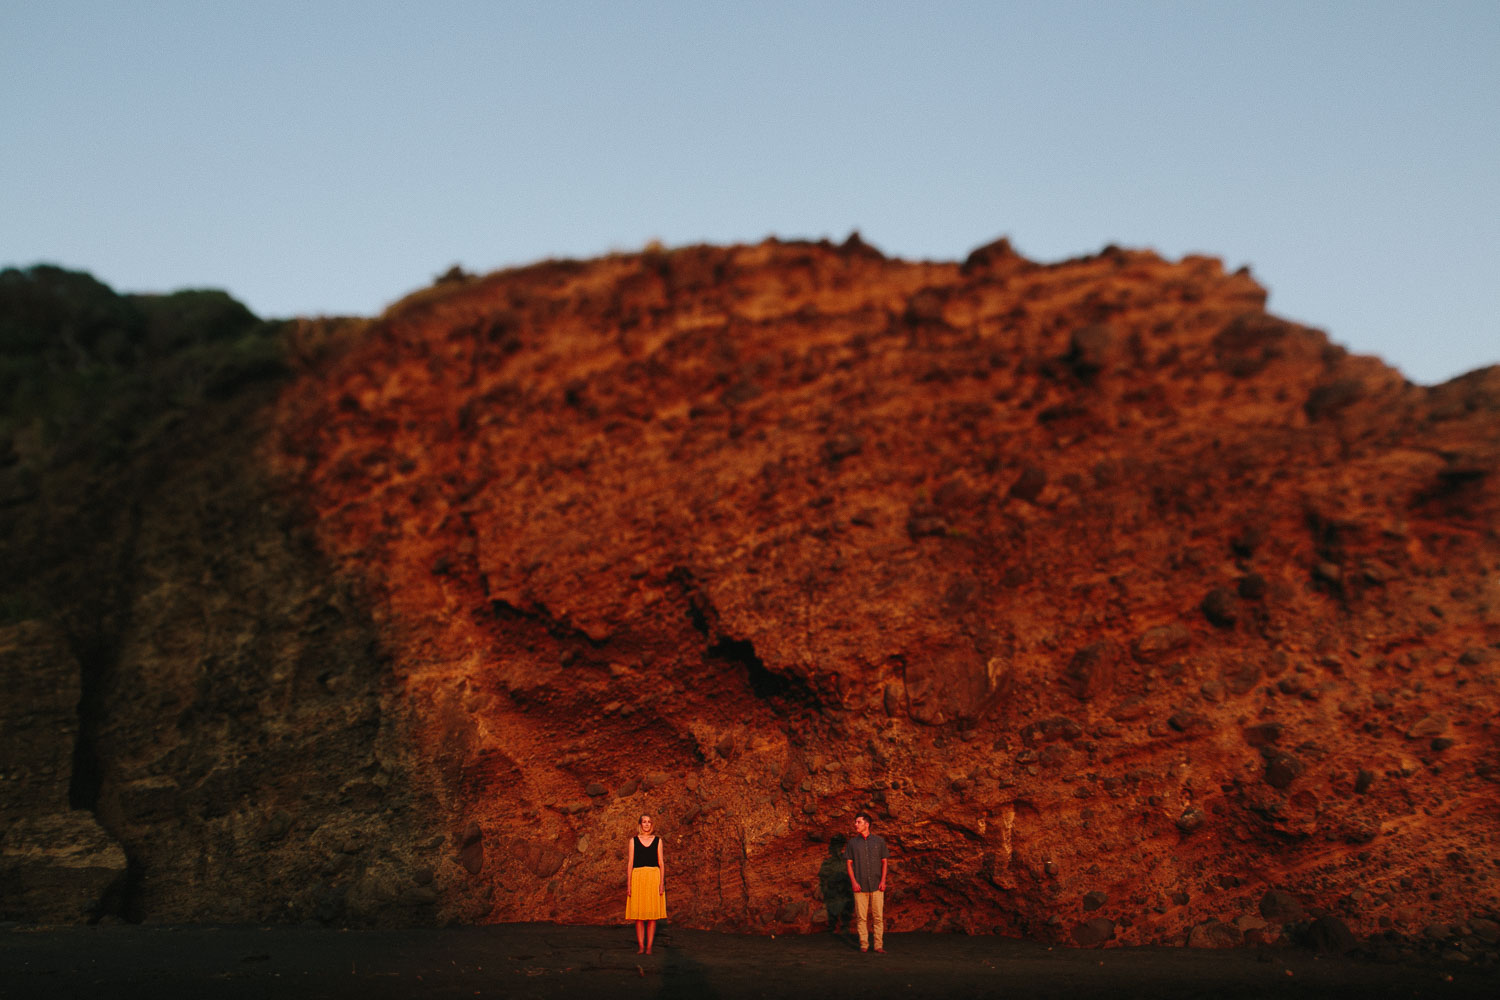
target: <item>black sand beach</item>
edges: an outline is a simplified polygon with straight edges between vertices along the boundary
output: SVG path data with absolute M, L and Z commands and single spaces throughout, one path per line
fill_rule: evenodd
M 1500 983 L 1495 971 L 1448 964 L 1391 964 L 1287 948 L 1217 951 L 1156 948 L 1072 950 L 986 936 L 899 934 L 887 938 L 888 955 L 860 954 L 849 938 L 821 935 L 774 938 L 663 928 L 652 956 L 636 956 L 631 928 L 523 924 L 475 928 L 362 931 L 297 928 L 107 926 L 92 928 L 7 928 L 0 933 L 0 997 L 8 999 L 100 996 L 162 1000 L 196 997 L 449 997 L 582 998 L 607 995 L 700 998 L 817 997 L 1064 997 L 1068 1000 L 1125 996 L 1229 998 L 1246 997 L 1492 997 Z

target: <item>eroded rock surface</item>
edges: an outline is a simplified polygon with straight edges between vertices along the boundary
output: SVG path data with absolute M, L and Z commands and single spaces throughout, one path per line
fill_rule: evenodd
M 1500 658 L 1500 368 L 1427 389 L 1264 311 L 1264 289 L 1211 259 L 1118 250 L 1046 267 L 993 244 L 960 264 L 893 261 L 856 241 L 646 252 L 445 281 L 398 304 L 332 355 L 308 355 L 277 397 L 237 398 L 242 415 L 174 454 L 131 527 L 130 576 L 88 730 L 99 768 L 96 813 L 136 866 L 130 901 L 143 918 L 403 923 L 620 919 L 623 843 L 644 811 L 666 834 L 672 920 L 690 926 L 785 931 L 823 929 L 847 914 L 837 839 L 866 807 L 892 845 L 891 926 L 1016 933 L 1073 945 L 1281 941 L 1319 921 L 1356 932 L 1490 926 L 1497 915 L 1496 688 Z
M 1086 926 L 1113 920 L 1117 942 L 1184 941 L 1191 928 L 1253 914 L 1266 888 L 1285 889 L 1369 932 L 1396 916 L 1492 908 L 1495 902 L 1495 669 L 1465 656 L 1499 642 L 1500 371 L 1490 369 L 1430 391 L 1263 310 L 1264 290 L 1212 260 L 1109 250 L 1093 258 L 1039 267 L 997 244 L 960 265 L 887 261 L 867 248 L 769 244 L 540 265 L 422 294 L 391 311 L 364 345 L 286 395 L 279 470 L 303 485 L 330 557 L 375 589 L 416 736 L 411 751 L 454 836 L 436 867 L 444 913 L 462 920 L 615 919 L 620 846 L 640 811 L 659 816 L 675 863 L 673 918 L 697 926 L 813 929 L 827 919 L 818 868 L 857 808 L 872 807 L 899 856 L 889 910 L 899 925 L 991 929 L 1069 939 L 1093 890 L 1107 898 Z M 484 863 L 475 871 L 457 845 L 471 824 L 483 832 Z
M 70 793 L 77 734 L 80 679 L 78 663 L 61 635 L 41 622 L 25 622 L 0 629 L 0 687 L 6 694 L 0 705 L 0 919 L 64 924 L 97 918 L 108 904 L 110 893 L 118 893 L 126 875 L 126 857 L 119 844 L 110 838 L 89 811 L 70 808 Z

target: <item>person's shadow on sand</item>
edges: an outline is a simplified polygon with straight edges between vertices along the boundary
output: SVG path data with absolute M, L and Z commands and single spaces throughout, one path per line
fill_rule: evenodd
M 661 981 L 656 993 L 657 1000 L 717 1000 L 719 995 L 709 983 L 704 966 L 684 951 L 667 943 L 661 966 Z
M 847 839 L 842 836 L 833 836 L 829 843 L 829 855 L 821 865 L 818 874 L 822 898 L 829 917 L 828 930 L 836 935 L 841 929 L 847 932 L 852 925 L 854 902 L 845 862 L 841 856 Z

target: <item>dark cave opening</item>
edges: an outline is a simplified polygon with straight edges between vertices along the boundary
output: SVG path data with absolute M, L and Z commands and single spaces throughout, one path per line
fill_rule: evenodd
M 707 652 L 708 658 L 734 665 L 743 670 L 748 684 L 755 696 L 763 701 L 782 704 L 789 702 L 812 705 L 817 701 L 810 689 L 798 679 L 787 677 L 768 668 L 759 657 L 750 641 L 725 637 L 711 645 Z

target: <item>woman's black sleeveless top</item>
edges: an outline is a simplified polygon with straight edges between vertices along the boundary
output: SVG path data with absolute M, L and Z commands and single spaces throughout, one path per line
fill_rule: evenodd
M 659 837 L 653 839 L 649 847 L 642 845 L 638 837 L 633 838 L 632 868 L 659 867 L 659 856 L 658 849 L 660 841 Z

